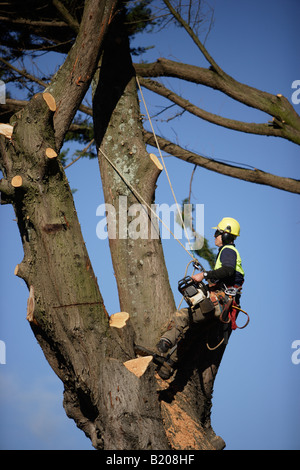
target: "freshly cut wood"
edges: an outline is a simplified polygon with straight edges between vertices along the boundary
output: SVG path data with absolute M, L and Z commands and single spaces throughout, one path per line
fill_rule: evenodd
M 13 177 L 11 181 L 11 185 L 16 188 L 21 187 L 23 183 L 23 180 L 21 176 L 19 175 L 17 175 Z
M 0 134 L 4 135 L 6 138 L 11 139 L 13 130 L 13 126 L 12 126 L 8 124 L 1 123 L 0 126 Z
M 157 167 L 159 170 L 163 170 L 163 167 L 159 160 L 155 154 L 151 153 L 150 156 L 150 158 Z
M 50 159 L 56 158 L 57 156 L 57 154 L 55 150 L 51 148 L 46 148 L 45 152 L 46 156 Z
M 201 445 L 200 449 L 207 450 L 215 450 L 207 438 L 203 429 L 199 424 L 199 423 L 193 416 L 175 401 L 170 403 L 161 401 L 161 410 L 167 436 L 172 448 L 179 450 L 190 450 L 199 449 L 199 442 Z
M 43 97 L 48 106 L 51 111 L 56 111 L 56 105 L 55 98 L 50 93 L 46 92 L 44 94 L 43 92 Z
M 112 315 L 111 314 L 110 321 L 110 326 L 112 327 L 119 328 L 123 328 L 126 324 L 126 323 L 129 318 L 129 314 L 126 312 L 119 312 Z
M 143 375 L 147 369 L 153 358 L 153 356 L 143 356 L 145 357 L 141 357 L 124 362 L 124 366 L 131 372 L 135 375 L 140 378 Z
M 29 297 L 27 303 L 27 314 L 26 318 L 29 322 L 33 322 L 34 320 L 34 312 L 35 304 L 34 291 L 34 287 L 32 286 L 30 286 Z

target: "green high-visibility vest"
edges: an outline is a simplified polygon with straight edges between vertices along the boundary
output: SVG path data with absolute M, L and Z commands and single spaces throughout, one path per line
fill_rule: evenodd
M 240 273 L 244 276 L 245 275 L 244 271 L 242 267 L 242 263 L 240 255 L 238 251 L 235 246 L 231 245 L 224 245 L 220 251 L 216 261 L 214 269 L 216 270 L 217 269 L 223 266 L 220 260 L 221 255 L 222 251 L 226 248 L 229 248 L 235 251 L 237 256 L 235 270 Z

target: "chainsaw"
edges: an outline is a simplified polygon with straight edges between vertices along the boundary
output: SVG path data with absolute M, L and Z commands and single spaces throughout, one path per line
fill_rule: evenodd
M 178 290 L 183 296 L 186 301 L 190 306 L 194 307 L 209 297 L 209 293 L 208 288 L 203 282 L 198 283 L 193 280 L 191 276 L 185 276 L 184 278 L 178 281 Z M 200 270 L 204 271 L 203 267 L 196 259 L 193 263 L 194 268 Z
M 152 360 L 154 364 L 158 366 L 157 368 L 157 372 L 160 377 L 165 380 L 171 377 L 174 372 L 176 365 L 171 356 L 176 351 L 177 347 L 177 342 L 170 350 L 166 356 L 159 355 L 153 351 L 146 348 L 140 345 L 135 345 L 134 350 L 135 348 L 135 353 L 139 356 L 152 356 Z
M 198 283 L 193 280 L 189 275 L 178 281 L 178 290 L 183 296 L 186 301 L 190 306 L 194 307 L 206 299 L 209 298 L 209 294 L 207 286 L 203 282 Z

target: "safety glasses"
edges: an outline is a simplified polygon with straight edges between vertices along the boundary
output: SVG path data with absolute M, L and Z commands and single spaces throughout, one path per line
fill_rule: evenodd
M 217 230 L 216 229 L 214 236 L 215 238 L 219 236 L 220 235 L 222 235 L 223 231 Z

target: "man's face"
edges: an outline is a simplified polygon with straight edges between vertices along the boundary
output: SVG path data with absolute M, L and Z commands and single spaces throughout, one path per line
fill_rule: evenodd
M 222 240 L 222 234 L 219 234 L 219 235 L 215 237 L 215 244 L 217 247 L 221 247 L 223 245 Z

